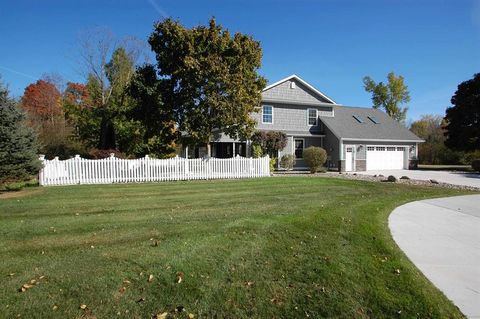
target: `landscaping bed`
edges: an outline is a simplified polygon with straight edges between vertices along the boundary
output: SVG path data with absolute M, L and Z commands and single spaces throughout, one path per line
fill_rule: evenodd
M 25 189 L 22 197 L 0 198 L 0 231 L 1 273 L 0 317 L 43 318 L 166 318 L 275 318 L 318 317 L 461 318 L 463 314 L 414 267 L 392 240 L 387 223 L 388 216 L 395 207 L 410 201 L 470 193 L 463 190 L 417 186 L 398 183 L 369 183 L 364 181 L 332 178 L 309 178 L 299 176 L 240 180 L 178 182 L 151 184 L 126 184 Z

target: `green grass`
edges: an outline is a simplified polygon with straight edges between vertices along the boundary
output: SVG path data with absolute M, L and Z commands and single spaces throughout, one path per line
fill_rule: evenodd
M 29 189 L 15 197 L 9 194 L 0 196 L 0 317 L 45 318 L 149 318 L 156 313 L 171 312 L 181 319 L 192 313 L 197 318 L 315 318 L 323 317 L 360 318 L 457 318 L 463 315 L 419 273 L 393 242 L 387 224 L 388 215 L 397 205 L 422 198 L 466 194 L 456 190 L 323 178 L 297 177 L 279 177 L 252 180 L 177 182 L 153 184 L 56 187 Z M 34 278 L 38 282 L 25 292 L 17 291 L 21 286 Z M 183 282 L 176 283 L 177 272 L 184 272 Z M 186 311 L 175 314 L 174 309 L 182 305 Z M 80 304 L 88 305 L 86 311 L 79 308 Z M 150 274 L 154 276 L 152 282 L 147 281 Z

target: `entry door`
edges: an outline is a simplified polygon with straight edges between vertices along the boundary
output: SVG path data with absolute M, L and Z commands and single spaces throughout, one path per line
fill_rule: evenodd
M 353 171 L 353 147 L 347 147 L 346 150 L 346 156 L 345 161 L 346 165 L 345 170 L 348 171 Z

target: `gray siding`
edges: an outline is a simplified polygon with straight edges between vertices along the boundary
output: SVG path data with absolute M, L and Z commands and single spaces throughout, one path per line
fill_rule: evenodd
M 262 105 L 269 105 L 273 106 L 273 124 L 262 124 L 262 106 L 258 113 L 253 113 L 252 116 L 257 122 L 257 129 L 264 130 L 268 130 L 283 131 L 287 133 L 290 132 L 321 133 L 323 129 L 320 119 L 317 119 L 317 126 L 309 126 L 307 123 L 307 109 L 314 108 L 318 110 L 318 112 L 327 112 L 331 111 L 331 108 L 327 106 L 305 106 L 290 104 L 268 103 L 262 103 Z
M 283 82 L 278 85 L 267 90 L 262 92 L 262 97 L 265 99 L 284 100 L 289 101 L 321 103 L 331 103 L 301 83 L 294 79 Z M 295 84 L 295 88 L 291 88 L 291 84 L 293 81 Z
M 337 137 L 327 128 L 329 127 L 324 126 L 325 135 L 324 142 L 324 147 L 327 152 L 328 160 L 328 161 L 327 165 L 331 168 L 335 168 L 338 166 L 339 156 L 339 141 Z

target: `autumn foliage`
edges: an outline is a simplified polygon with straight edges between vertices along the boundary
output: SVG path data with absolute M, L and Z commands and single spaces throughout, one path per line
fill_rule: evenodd
M 37 82 L 26 87 L 24 94 L 21 101 L 23 107 L 27 113 L 30 119 L 34 119 L 37 121 L 48 121 L 53 122 L 57 116 L 62 115 L 61 94 L 55 86 L 56 85 L 43 80 L 38 80 Z

